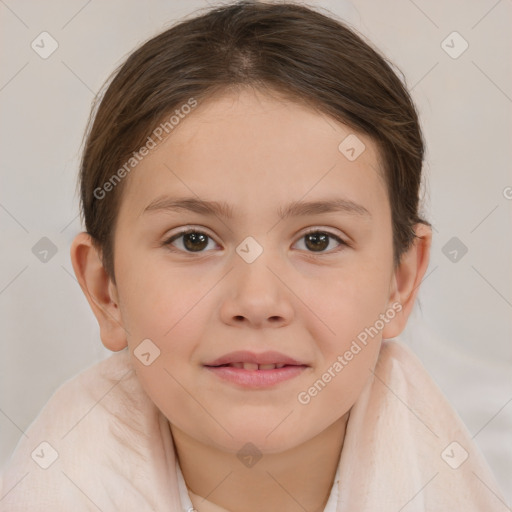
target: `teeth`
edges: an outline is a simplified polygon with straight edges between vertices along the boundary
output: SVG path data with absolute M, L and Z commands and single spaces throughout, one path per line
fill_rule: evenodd
M 258 370 L 258 364 L 252 363 L 243 363 L 243 369 L 246 370 Z
M 271 370 L 276 368 L 276 365 L 274 364 L 266 364 L 262 365 L 259 365 L 259 369 L 262 370 Z
M 228 366 L 246 370 L 271 370 L 283 367 L 287 365 L 281 363 L 277 364 L 263 364 L 259 365 L 255 363 L 242 363 L 236 362 L 238 363 L 230 363 Z

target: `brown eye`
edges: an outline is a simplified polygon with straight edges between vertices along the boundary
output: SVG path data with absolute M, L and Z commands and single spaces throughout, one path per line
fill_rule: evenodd
M 321 232 L 318 232 L 305 235 L 305 241 L 306 247 L 314 251 L 322 251 L 326 249 L 329 244 L 329 235 Z
M 214 241 L 207 235 L 199 231 L 189 230 L 174 235 L 166 241 L 165 241 L 163 245 L 172 245 L 182 251 L 187 252 L 203 252 L 207 248 L 210 241 Z M 181 242 L 176 244 L 175 242 Z
M 207 245 L 208 241 L 208 237 L 201 233 L 197 233 L 188 233 L 183 236 L 183 243 L 187 250 L 194 251 L 200 251 L 204 249 Z
M 311 231 L 303 236 L 300 241 L 304 240 L 304 246 L 306 251 L 311 252 L 321 253 L 326 252 L 332 252 L 336 250 L 336 246 L 327 251 L 333 239 L 338 246 L 343 245 L 347 245 L 343 240 L 334 234 L 318 230 L 314 231 Z

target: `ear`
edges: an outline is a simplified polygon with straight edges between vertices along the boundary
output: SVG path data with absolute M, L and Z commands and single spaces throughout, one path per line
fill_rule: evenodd
M 70 254 L 73 268 L 79 284 L 87 299 L 100 327 L 100 336 L 105 347 L 113 351 L 119 351 L 127 346 L 126 330 L 123 326 L 119 303 L 117 287 L 109 277 L 102 264 L 101 255 L 96 249 L 89 234 L 85 232 L 81 232 L 76 236 L 71 245 Z
M 403 254 L 400 263 L 393 276 L 390 288 L 390 295 L 388 305 L 389 308 L 393 308 L 397 312 L 394 318 L 388 322 L 382 332 L 383 339 L 388 339 L 398 336 L 405 328 L 408 318 L 412 311 L 421 282 L 429 264 L 431 243 L 432 239 L 432 231 L 430 227 L 420 223 L 415 225 L 414 229 L 417 237 L 409 250 Z M 399 311 L 398 302 L 402 306 Z

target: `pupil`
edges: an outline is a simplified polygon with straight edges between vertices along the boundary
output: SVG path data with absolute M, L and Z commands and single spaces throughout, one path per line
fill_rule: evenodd
M 184 244 L 187 249 L 193 251 L 199 251 L 203 249 L 207 246 L 207 236 L 203 234 L 199 233 L 189 233 L 184 235 Z
M 328 240 L 329 236 L 324 233 L 314 233 L 306 235 L 306 245 L 311 248 L 315 251 L 322 250 L 328 247 Z M 313 243 L 310 247 L 309 242 Z

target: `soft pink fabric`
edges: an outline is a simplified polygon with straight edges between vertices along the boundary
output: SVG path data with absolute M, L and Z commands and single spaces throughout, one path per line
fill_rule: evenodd
M 124 350 L 93 366 L 65 384 L 55 393 L 19 443 L 0 481 L 0 512 L 81 511 L 182 511 L 179 495 L 174 447 L 167 420 L 152 403 L 139 384 L 131 365 L 128 352 Z M 337 512 L 421 512 L 425 511 L 504 512 L 508 509 L 492 473 L 458 416 L 411 350 L 397 341 L 384 341 L 375 371 L 351 411 L 341 458 Z M 52 452 L 49 447 L 37 447 L 45 440 L 58 454 L 58 458 L 45 470 L 37 464 L 47 463 Z M 457 469 L 453 468 L 460 460 L 463 448 L 470 455 Z

